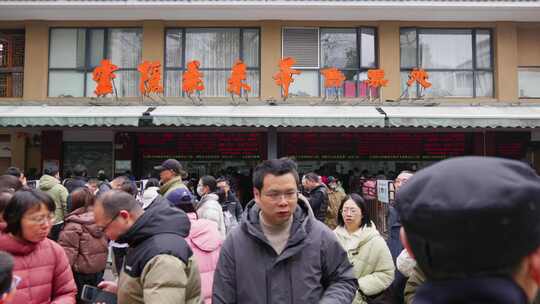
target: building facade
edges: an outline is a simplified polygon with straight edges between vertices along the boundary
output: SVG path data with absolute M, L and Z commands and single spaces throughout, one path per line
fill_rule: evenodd
M 102 168 L 110 175 L 130 171 L 139 178 L 150 174 L 152 166 L 170 156 L 182 160 L 193 175 L 212 174 L 229 169 L 246 176 L 258 161 L 271 157 L 292 156 L 299 161 L 301 171 L 318 170 L 346 175 L 357 169 L 388 173 L 405 169 L 420 168 L 447 157 L 466 155 L 498 156 L 527 160 L 540 170 L 537 145 L 540 111 L 540 1 L 150 1 L 87 1 L 0 1 L 0 171 L 12 164 L 38 174 L 46 166 L 59 165 L 65 171 L 77 163 L 87 164 L 92 175 Z M 164 96 L 140 97 L 138 66 L 145 60 L 161 62 Z M 114 81 L 116 96 L 96 98 L 92 72 L 104 58 L 119 67 Z M 247 65 L 248 101 L 232 104 L 226 81 L 237 58 Z M 201 93 L 202 105 L 196 105 L 182 91 L 182 76 L 191 60 L 199 60 L 205 88 Z M 287 101 L 282 101 L 282 91 L 273 77 L 279 71 L 278 62 L 285 57 L 294 57 L 296 74 Z M 326 89 L 321 71 L 329 67 L 337 67 L 345 76 L 338 103 L 332 97 L 336 90 Z M 432 86 L 424 91 L 417 83 L 407 87 L 408 75 L 415 67 L 427 71 Z M 367 74 L 370 69 L 383 69 L 389 84 L 380 91 L 367 86 Z

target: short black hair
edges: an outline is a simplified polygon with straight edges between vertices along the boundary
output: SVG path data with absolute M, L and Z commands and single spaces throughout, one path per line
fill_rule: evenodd
M 270 174 L 276 176 L 280 176 L 291 173 L 295 179 L 297 186 L 299 183 L 299 177 L 296 163 L 292 160 L 288 158 L 281 158 L 279 159 L 275 159 L 267 160 L 259 164 L 254 170 L 252 179 L 253 187 L 260 191 L 261 191 L 264 185 L 264 178 Z
M 0 189 L 0 213 L 3 213 L 9 202 L 13 196 L 15 192 L 14 190 L 10 188 L 5 188 L 7 189 Z
M 0 250 L 0 300 L 2 297 L 2 295 L 10 291 L 13 278 L 13 274 L 14 262 L 13 257 L 8 253 Z
M 125 175 L 122 175 L 117 177 L 112 181 L 116 184 L 120 184 L 120 188 L 117 190 L 121 190 L 133 196 L 136 196 L 138 192 L 138 189 L 136 185 L 133 181 L 129 179 L 129 177 Z
M 209 175 L 206 175 L 200 178 L 200 180 L 202 185 L 204 186 L 208 186 L 211 193 L 212 193 L 216 192 L 217 188 L 217 183 L 215 178 L 214 177 Z
M 22 172 L 19 168 L 15 167 L 11 166 L 13 167 L 9 167 L 5 172 L 6 175 L 11 175 L 15 177 L 20 178 L 22 173 Z
M 107 216 L 107 217 L 112 218 L 119 214 L 120 211 L 125 210 L 129 212 L 136 210 L 141 210 L 142 208 L 138 201 L 135 198 L 135 197 L 124 191 L 118 190 L 111 190 L 104 193 L 97 198 L 96 203 L 100 203 L 103 208 L 104 212 Z
M 80 164 L 77 164 L 73 169 L 73 174 L 76 176 L 85 177 L 87 174 L 87 169 L 84 165 Z
M 172 205 L 172 206 L 181 210 L 185 212 L 186 213 L 195 213 L 196 216 L 196 212 L 194 204 L 182 203 L 183 204 Z
M 362 217 L 360 225 L 360 228 L 367 226 L 367 227 L 371 227 L 371 221 L 369 213 L 365 202 L 363 198 L 359 195 L 355 193 L 352 193 L 343 199 L 340 205 L 338 213 L 338 217 L 337 221 L 339 226 L 343 226 L 345 225 L 342 213 L 344 204 L 349 200 L 351 200 L 356 203 L 356 205 L 360 208 L 362 213 Z
M 48 168 L 43 169 L 45 170 L 42 172 L 46 175 L 55 176 L 58 172 L 59 174 L 59 168 L 56 166 L 52 166 Z
M 320 182 L 321 180 L 319 175 L 313 172 L 309 172 L 304 175 L 304 178 L 310 181 L 315 182 Z
M 17 191 L 23 188 L 23 185 L 19 178 L 12 175 L 5 174 L 0 176 L 0 188 L 11 189 L 14 191 Z
M 149 178 L 146 183 L 145 188 L 145 190 L 149 188 L 150 187 L 159 187 L 160 185 L 160 183 L 158 179 L 156 178 Z
M 3 216 L 7 224 L 6 231 L 7 232 L 17 236 L 21 236 L 21 224 L 22 218 L 27 211 L 44 204 L 51 214 L 55 211 L 56 206 L 52 198 L 46 193 L 36 189 L 26 188 L 20 190 L 15 193 L 4 210 Z
M 223 176 L 221 176 L 217 178 L 216 183 L 225 182 L 229 187 L 230 185 L 230 183 L 229 179 Z

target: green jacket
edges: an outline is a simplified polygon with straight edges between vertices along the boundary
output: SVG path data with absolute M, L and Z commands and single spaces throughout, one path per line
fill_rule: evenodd
M 414 297 L 418 288 L 426 281 L 426 278 L 424 274 L 420 268 L 416 265 L 413 270 L 413 271 L 411 275 L 408 279 L 404 290 L 404 295 L 405 303 L 409 304 L 413 303 L 414 299 Z
M 48 194 L 52 198 L 55 203 L 56 208 L 55 211 L 55 224 L 61 223 L 68 214 L 67 203 L 68 192 L 65 187 L 61 185 L 60 181 L 54 177 L 49 175 L 43 175 L 39 181 L 39 189 L 44 192 Z
M 181 177 L 175 177 L 164 184 L 160 187 L 159 192 L 162 196 L 166 198 L 168 194 L 169 194 L 173 191 L 179 188 L 186 188 L 186 187 L 182 181 Z
M 132 277 L 123 270 L 119 277 L 117 297 L 118 295 L 118 303 L 143 304 L 200 304 L 200 277 L 198 268 L 193 256 L 189 259 L 188 266 L 179 259 L 171 255 L 163 254 L 156 256 L 146 263 L 140 277 Z
M 351 235 L 344 227 L 338 226 L 334 231 L 339 242 L 347 252 L 350 261 L 353 266 L 355 276 L 358 278 L 359 290 L 364 294 L 370 296 L 379 294 L 388 288 L 394 279 L 394 275 L 395 267 L 389 249 L 386 244 L 385 240 L 381 237 L 374 224 L 372 223 L 371 227 L 365 227 L 360 229 Z M 353 304 L 362 304 L 366 303 L 361 295 L 358 291 Z

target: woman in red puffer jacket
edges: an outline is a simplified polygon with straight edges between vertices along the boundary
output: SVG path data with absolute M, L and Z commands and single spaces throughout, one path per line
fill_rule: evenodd
M 8 225 L 0 237 L 0 249 L 13 255 L 15 261 L 14 274 L 22 278 L 12 303 L 17 304 L 39 303 L 68 304 L 74 304 L 77 291 L 67 257 L 62 247 L 47 238 L 52 226 L 54 219 L 55 204 L 48 195 L 38 190 L 30 189 L 25 189 L 17 191 L 4 211 L 3 216 Z

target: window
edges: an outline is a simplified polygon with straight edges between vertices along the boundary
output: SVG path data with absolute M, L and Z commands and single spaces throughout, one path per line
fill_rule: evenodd
M 142 53 L 142 30 L 137 28 L 111 28 L 107 29 L 67 28 L 53 28 L 50 33 L 49 81 L 48 96 L 53 97 L 94 97 L 95 83 L 92 79 L 92 72 L 95 67 L 99 66 L 102 59 L 106 58 L 119 67 L 115 74 L 114 85 L 119 96 L 139 96 L 138 86 L 139 76 L 137 68 L 141 61 Z
M 0 33 L 0 97 L 22 97 L 23 91 L 24 54 L 25 48 L 25 32 L 22 30 L 2 30 Z
M 332 93 L 324 91 L 324 79 L 320 72 L 323 68 L 335 67 L 343 72 L 346 78 L 342 90 L 342 96 L 350 98 L 368 96 L 367 84 L 363 81 L 367 79 L 367 69 L 377 68 L 376 47 L 376 30 L 371 28 L 283 28 L 283 57 L 292 57 L 296 59 L 296 64 L 294 68 L 301 71 L 300 75 L 296 75 L 290 89 L 291 96 L 317 97 Z M 378 95 L 375 91 L 373 96 Z
M 529 67 L 527 68 L 523 67 L 518 69 L 519 89 L 519 98 L 540 98 L 540 67 Z
M 402 28 L 400 32 L 401 66 L 401 77 L 403 90 L 407 87 L 408 75 L 412 68 L 419 67 L 425 69 L 429 75 L 429 81 L 434 85 L 426 91 L 426 95 L 437 97 L 493 97 L 493 65 L 491 31 L 487 29 L 430 29 Z M 419 89 L 418 84 L 412 88 L 410 93 L 417 97 Z
M 231 96 L 226 90 L 227 86 L 227 80 L 230 76 L 231 70 L 237 59 L 242 60 L 247 66 L 247 82 L 251 87 L 250 97 L 259 97 L 260 69 L 260 52 L 259 29 L 245 28 L 183 28 L 181 29 L 167 29 L 166 34 L 165 85 L 165 95 L 175 97 L 184 96 L 182 89 L 182 76 L 186 63 L 192 60 L 197 60 L 201 63 L 200 70 L 203 74 L 203 78 L 205 89 L 201 92 L 201 96 L 212 97 L 220 97 Z

